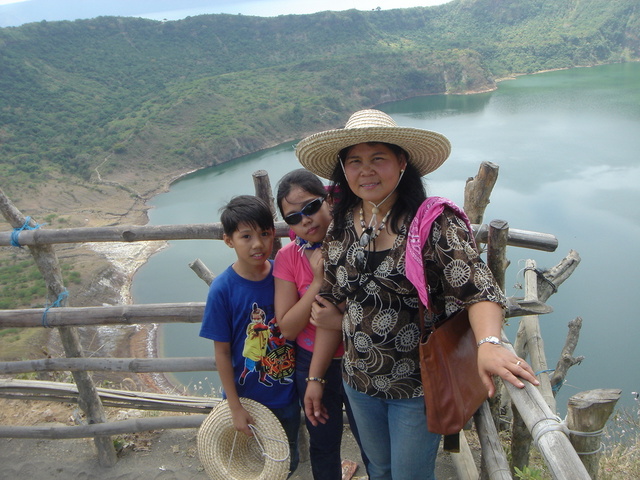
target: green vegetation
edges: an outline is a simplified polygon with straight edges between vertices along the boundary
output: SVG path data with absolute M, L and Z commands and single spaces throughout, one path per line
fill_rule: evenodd
M 550 69 L 639 59 L 640 55 L 640 6 L 633 0 L 459 0 L 441 6 L 368 12 L 348 11 L 264 18 L 235 15 L 204 15 L 171 22 L 109 17 L 69 22 L 39 22 L 0 31 L 0 176 L 12 182 L 2 187 L 10 194 L 56 178 L 83 184 L 100 176 L 115 178 L 124 171 L 143 176 L 160 167 L 169 172 L 218 164 L 247 153 L 340 123 L 351 110 L 419 95 L 492 89 L 496 77 Z
M 14 309 L 28 307 L 42 307 L 46 304 L 47 290 L 45 282 L 33 260 L 28 256 L 20 256 L 14 254 L 0 257 L 0 293 L 0 309 Z M 73 266 L 67 263 L 62 263 L 61 268 L 65 285 L 79 284 L 81 280 L 81 275 Z M 0 330 L 0 335 L 6 334 L 5 330 Z

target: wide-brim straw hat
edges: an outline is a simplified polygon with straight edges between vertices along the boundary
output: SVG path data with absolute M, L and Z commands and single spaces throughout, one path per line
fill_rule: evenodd
M 230 409 L 226 400 L 221 401 L 210 413 L 199 428 L 197 442 L 199 458 L 208 476 L 215 480 L 285 480 L 288 476 L 290 465 L 289 443 L 285 431 L 276 416 L 265 406 L 255 401 L 245 398 L 240 398 L 241 403 L 256 423 L 251 426 L 254 436 L 248 436 L 234 428 Z
M 416 167 L 421 177 L 437 169 L 449 156 L 451 149 L 450 141 L 442 134 L 427 130 L 409 127 L 401 127 L 387 114 L 378 110 L 368 109 L 356 112 L 351 116 L 343 129 L 330 130 L 314 134 L 300 141 L 296 147 L 296 155 L 303 166 L 317 175 L 326 179 L 330 179 L 338 161 L 338 154 L 344 148 L 361 143 L 374 142 L 380 142 L 397 145 L 405 150 L 409 156 L 409 162 Z

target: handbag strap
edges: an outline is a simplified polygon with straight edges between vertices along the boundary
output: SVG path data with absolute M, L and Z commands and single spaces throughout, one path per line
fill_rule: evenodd
M 407 243 L 406 262 L 407 277 L 418 291 L 419 299 L 419 311 L 421 339 L 426 340 L 425 313 L 432 309 L 428 296 L 426 273 L 424 267 L 422 251 L 424 247 L 428 243 L 432 225 L 435 220 L 443 211 L 446 205 L 452 208 L 456 214 L 464 220 L 470 232 L 472 232 L 471 225 L 464 211 L 448 199 L 441 197 L 429 197 L 422 204 L 412 222 L 409 231 Z M 459 433 L 443 436 L 443 450 L 450 452 L 460 452 L 460 440 Z M 434 331 L 436 326 L 432 324 L 430 333 Z M 476 241 L 472 235 L 472 241 Z

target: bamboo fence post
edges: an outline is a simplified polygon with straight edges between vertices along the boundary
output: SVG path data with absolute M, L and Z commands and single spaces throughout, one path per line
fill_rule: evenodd
M 256 193 L 256 196 L 262 199 L 268 204 L 273 216 L 274 222 L 277 220 L 277 210 L 272 193 L 270 181 L 267 170 L 258 170 L 252 174 Z M 278 251 L 282 247 L 282 243 L 280 237 L 276 237 L 274 240 L 274 245 L 271 257 L 273 259 Z
M 491 220 L 489 228 L 489 232 L 487 252 L 487 264 L 502 291 L 505 291 L 505 272 L 510 263 L 506 256 L 507 242 L 509 230 L 509 223 L 503 220 Z
M 17 238 L 21 246 L 35 246 L 61 244 L 95 242 L 99 243 L 118 242 L 132 243 L 130 242 L 205 239 L 221 240 L 223 236 L 222 227 L 220 222 L 204 224 L 160 225 L 120 225 L 105 227 L 80 227 L 76 228 L 24 230 L 17 233 Z M 507 245 L 550 252 L 557 250 L 558 240 L 553 234 L 510 228 Z M 473 233 L 478 243 L 488 243 L 488 226 L 472 224 Z M 283 221 L 277 221 L 275 225 L 277 238 L 289 238 L 289 226 Z M 14 232 L 0 232 L 0 246 L 12 246 Z
M 601 443 L 602 431 L 615 406 L 621 395 L 621 389 L 598 389 L 579 393 L 571 397 L 568 402 L 567 425 L 571 442 L 578 453 L 582 462 L 593 480 L 597 480 L 598 476 L 599 462 L 603 444 Z
M 28 247 L 46 283 L 49 298 L 63 306 L 66 302 L 65 289 L 60 268 L 55 251 L 52 246 L 47 246 Z M 103 423 L 107 420 L 105 412 L 90 375 L 85 370 L 72 373 L 80 393 L 79 406 L 85 413 L 89 424 Z M 75 329 L 68 327 L 62 327 L 58 329 L 65 352 L 68 357 L 82 357 L 83 353 L 78 334 Z M 11 203 L 2 190 L 0 190 L 0 208 L 6 220 L 15 228 L 20 228 L 28 224 L 27 218 Z M 110 437 L 93 437 L 97 449 L 99 463 L 104 466 L 113 466 L 117 461 L 116 451 Z M 43 318 L 43 324 L 47 314 L 46 309 Z
M 512 478 L 506 456 L 498 435 L 488 402 L 484 402 L 478 411 L 474 416 L 474 420 L 481 445 L 482 457 L 482 478 L 488 478 L 492 480 L 511 480 Z
M 450 455 L 456 471 L 458 480 L 477 480 L 479 473 L 470 448 L 463 430 L 460 433 L 459 437 L 460 451 L 456 453 L 452 452 Z
M 538 373 L 538 378 L 540 382 L 539 390 L 552 411 L 556 411 L 556 402 L 551 388 L 550 377 L 544 350 L 544 344 L 540 330 L 539 319 L 538 315 L 530 315 L 522 318 L 521 323 L 524 327 L 526 334 L 526 343 L 533 370 Z M 536 270 L 536 263 L 532 260 L 527 260 L 525 268 L 525 300 L 538 300 L 538 286 Z
M 520 389 L 507 382 L 503 382 L 513 402 L 520 413 L 538 448 L 553 478 L 557 480 L 565 480 L 589 479 L 589 475 L 570 442 L 566 432 L 566 428 L 549 408 L 536 387 L 525 381 L 525 387 Z M 509 344 L 505 344 L 506 348 L 514 350 Z
M 509 226 L 507 222 L 502 220 L 494 220 L 490 222 L 489 228 L 487 250 L 487 265 L 491 271 L 500 289 L 504 291 L 505 285 L 505 271 L 509 264 L 509 262 L 506 257 L 507 241 L 509 230 Z M 504 387 L 498 383 L 494 397 L 488 400 L 489 405 L 495 425 L 496 429 L 500 430 L 505 428 L 500 423 L 500 413 L 505 395 Z
M 478 224 L 482 223 L 482 219 L 486 208 L 490 202 L 489 198 L 492 190 L 497 180 L 499 167 L 495 164 L 490 162 L 482 162 L 479 168 L 478 174 L 474 177 L 468 178 L 465 186 L 464 199 L 464 210 L 471 222 L 471 223 Z
M 538 284 L 538 297 L 540 301 L 545 302 L 552 294 L 556 293 L 560 285 L 571 276 L 581 261 L 579 254 L 574 250 L 570 250 L 565 258 L 555 266 L 538 276 L 537 280 Z
M 573 357 L 573 353 L 577 345 L 582 324 L 582 318 L 578 317 L 569 322 L 568 327 L 569 331 L 563 348 L 555 370 L 550 380 L 551 386 L 555 396 L 560 389 L 563 383 L 569 368 L 574 365 L 579 364 L 584 360 L 584 356 Z
M 544 352 L 537 315 L 523 316 L 520 322 L 516 338 L 517 339 L 515 348 L 516 354 L 526 359 L 529 352 L 531 366 L 535 372 L 545 372 L 538 375 L 540 382 L 540 391 L 551 411 L 556 411 L 555 400 L 552 393 Z M 512 406 L 513 419 L 512 426 L 511 467 L 513 472 L 517 468 L 521 469 L 528 464 L 532 438 L 519 411 Z M 525 301 L 538 301 L 537 289 L 538 285 L 534 260 L 527 260 L 525 268 Z
M 184 303 L 147 304 L 133 305 L 120 305 L 100 307 L 61 307 L 50 310 L 47 314 L 47 322 L 50 327 L 73 326 L 124 325 L 179 322 L 190 323 L 197 323 L 201 322 L 205 306 L 205 302 L 188 302 Z M 24 328 L 29 327 L 41 327 L 43 315 L 46 309 L 0 310 L 0 326 Z
M 164 411 L 174 411 L 186 413 L 208 413 L 221 399 L 206 397 L 197 397 L 189 395 L 158 393 L 102 388 L 98 387 L 97 391 L 104 405 L 109 407 L 130 409 Z M 0 398 L 4 398 L 16 400 L 49 401 L 68 403 L 78 403 L 78 386 L 72 383 L 51 382 L 34 380 L 0 379 Z
M 34 360 L 0 362 L 0 375 L 12 375 L 31 372 L 76 371 L 126 372 L 137 373 L 206 371 L 216 371 L 217 367 L 214 357 L 208 357 L 147 358 L 104 358 L 100 357 L 54 358 L 49 358 Z
M 200 278 L 208 285 L 212 285 L 211 284 L 215 276 L 207 266 L 198 258 L 189 264 L 189 266 L 196 274 Z
M 109 438 L 105 436 L 162 429 L 189 428 L 198 428 L 206 418 L 207 414 L 196 414 L 192 415 L 168 416 L 131 419 L 127 420 L 78 426 L 68 426 L 14 427 L 0 426 L 0 437 L 23 438 L 66 439 L 91 437 L 98 438 Z
M 472 223 L 481 223 L 484 211 L 489 202 L 489 197 L 497 178 L 497 166 L 487 162 L 483 162 L 476 177 L 468 179 L 465 186 L 465 197 L 464 210 Z M 478 472 L 463 430 L 459 433 L 460 439 L 460 453 L 452 453 L 452 458 L 458 477 L 462 479 L 474 479 L 478 478 Z

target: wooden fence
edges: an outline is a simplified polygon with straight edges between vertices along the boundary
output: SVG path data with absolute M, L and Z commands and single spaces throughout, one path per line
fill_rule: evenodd
M 154 324 L 176 322 L 201 322 L 204 302 L 173 304 L 125 305 L 101 307 L 67 307 L 63 294 L 65 290 L 53 245 L 82 242 L 132 242 L 153 240 L 222 239 L 221 224 L 154 226 L 125 226 L 65 229 L 29 229 L 33 226 L 0 190 L 0 211 L 15 230 L 11 232 L 0 232 L 0 246 L 18 245 L 29 249 L 46 282 L 49 299 L 60 299 L 60 307 L 49 309 L 0 310 L 0 327 L 36 328 L 45 325 L 59 329 L 66 358 L 0 362 L 0 375 L 14 375 L 27 372 L 67 371 L 72 373 L 76 385 L 11 379 L 0 380 L 0 397 L 28 400 L 52 400 L 78 403 L 87 417 L 87 425 L 64 427 L 38 427 L 0 426 L 0 437 L 19 438 L 69 438 L 94 437 L 100 465 L 112 465 L 117 461 L 110 435 L 168 428 L 197 428 L 217 401 L 211 398 L 158 394 L 98 388 L 92 382 L 89 371 L 146 373 L 155 372 L 214 371 L 216 367 L 213 357 L 189 358 L 88 358 L 84 356 L 75 326 Z M 513 348 L 503 333 L 507 348 L 511 348 L 524 358 L 530 357 L 533 369 L 540 372 L 541 387 L 536 388 L 529 384 L 522 390 L 505 383 L 496 398 L 484 405 L 474 417 L 482 448 L 482 478 L 511 479 L 514 467 L 521 468 L 528 463 L 529 449 L 532 442 L 540 451 L 555 479 L 584 479 L 597 476 L 598 450 L 581 451 L 591 455 L 579 457 L 570 440 L 588 449 L 600 438 L 592 433 L 601 429 L 617 400 L 616 391 L 588 392 L 578 403 L 582 410 L 594 404 L 598 407 L 601 426 L 585 421 L 575 421 L 571 428 L 556 417 L 553 385 L 561 384 L 569 367 L 580 362 L 572 356 L 580 326 L 571 327 L 562 357 L 553 375 L 548 373 L 536 316 L 552 311 L 544 303 L 571 274 L 580 261 L 578 254 L 573 251 L 555 267 L 542 273 L 531 261 L 526 268 L 526 293 L 524 298 L 510 299 L 507 317 L 523 316 Z M 472 222 L 478 243 L 486 245 L 487 263 L 504 289 L 504 271 L 509 263 L 506 257 L 507 245 L 548 251 L 555 251 L 558 242 L 553 235 L 509 228 L 507 222 L 498 219 L 483 226 L 482 220 L 498 171 L 497 165 L 484 162 L 477 175 L 466 182 L 464 208 Z M 120 407 L 187 412 L 195 415 L 167 416 L 110 422 L 106 421 L 104 407 Z M 470 479 L 481 478 L 461 432 L 461 454 L 453 454 L 459 478 Z M 513 449 L 511 465 L 498 439 L 498 429 L 503 428 L 504 410 L 514 412 L 506 416 L 512 424 Z M 267 200 L 276 216 L 267 172 L 259 171 L 253 175 L 257 195 Z M 209 284 L 214 275 L 197 260 L 190 267 Z M 284 222 L 276 222 L 277 237 L 288 237 L 288 228 Z M 587 446 L 581 432 L 589 431 Z

